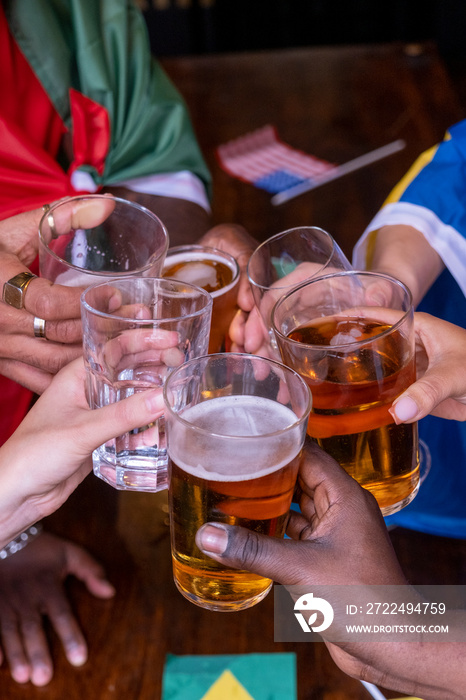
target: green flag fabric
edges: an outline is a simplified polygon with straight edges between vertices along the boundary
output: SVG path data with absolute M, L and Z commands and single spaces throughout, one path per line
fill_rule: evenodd
M 163 678 L 162 700 L 200 700 L 225 671 L 229 670 L 246 691 L 256 700 L 297 700 L 296 657 L 294 653 L 252 653 L 233 655 L 188 655 L 184 656 L 168 655 L 166 659 Z
M 210 193 L 210 175 L 197 143 L 185 103 L 157 61 L 151 56 L 145 20 L 131 0 L 3 0 L 10 28 L 18 44 L 44 87 L 66 126 L 71 129 L 70 87 L 105 108 L 109 116 L 110 130 L 110 146 L 101 175 L 93 167 L 83 168 L 90 172 L 97 185 L 110 185 L 124 180 L 160 173 L 169 173 L 187 170 L 199 176 Z

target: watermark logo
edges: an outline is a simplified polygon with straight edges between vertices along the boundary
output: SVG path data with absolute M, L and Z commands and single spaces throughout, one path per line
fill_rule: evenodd
M 323 598 L 314 597 L 312 593 L 306 593 L 299 598 L 295 603 L 294 608 L 295 612 L 295 616 L 304 632 L 321 632 L 329 628 L 333 621 L 334 617 L 334 612 L 332 606 Z M 322 613 L 323 619 L 320 625 L 315 625 L 318 618 L 318 613 Z M 308 616 L 307 621 L 303 613 Z M 297 610 L 303 612 L 296 612 Z

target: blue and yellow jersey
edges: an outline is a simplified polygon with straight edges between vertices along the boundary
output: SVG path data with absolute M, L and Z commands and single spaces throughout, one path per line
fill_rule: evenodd
M 369 225 L 354 250 L 354 266 L 360 268 L 370 267 L 372 245 L 378 229 L 386 225 L 403 224 L 413 226 L 425 236 L 431 246 L 436 250 L 463 293 L 466 297 L 466 119 L 449 129 L 443 141 L 422 154 L 392 191 L 381 209 Z M 466 324 L 466 315 L 463 320 Z
M 422 154 L 390 194 L 380 211 L 370 223 L 354 250 L 353 265 L 361 269 L 371 267 L 371 253 L 377 232 L 382 226 L 402 224 L 412 226 L 422 233 L 443 260 L 446 269 L 432 286 L 417 309 L 426 312 L 466 328 L 466 119 L 450 128 L 442 142 Z M 428 415 L 419 424 L 420 436 L 431 457 L 431 468 L 414 501 L 400 512 L 386 519 L 388 524 L 448 537 L 466 538 L 466 423 L 446 420 Z

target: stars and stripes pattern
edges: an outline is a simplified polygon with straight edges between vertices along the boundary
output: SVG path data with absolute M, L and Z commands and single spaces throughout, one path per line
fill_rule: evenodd
M 319 178 L 337 166 L 333 164 L 290 147 L 279 139 L 275 128 L 269 124 L 261 128 L 218 147 L 216 154 L 222 168 L 231 175 L 239 179 L 252 184 L 273 194 L 281 192 L 300 183 Z

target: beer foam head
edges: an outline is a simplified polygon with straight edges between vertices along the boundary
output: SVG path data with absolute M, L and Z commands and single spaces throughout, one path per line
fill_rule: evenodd
M 256 478 L 275 471 L 289 463 L 298 453 L 302 444 L 302 427 L 293 411 L 280 403 L 266 398 L 251 396 L 225 396 L 202 402 L 185 410 L 181 416 L 182 420 L 169 416 L 168 449 L 170 458 L 185 471 L 201 478 L 232 481 Z
M 193 246 L 182 246 L 169 250 L 164 263 L 163 275 L 199 286 L 208 290 L 213 298 L 221 296 L 231 289 L 238 282 L 239 268 L 234 258 L 227 253 L 208 248 Z M 230 278 L 222 279 L 224 275 L 220 274 L 220 267 L 230 271 Z
M 209 286 L 214 288 L 217 284 L 217 276 L 216 269 L 200 261 L 198 262 L 194 262 L 181 268 L 180 270 L 171 274 L 174 279 L 176 279 L 203 287 Z

